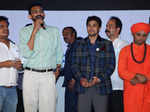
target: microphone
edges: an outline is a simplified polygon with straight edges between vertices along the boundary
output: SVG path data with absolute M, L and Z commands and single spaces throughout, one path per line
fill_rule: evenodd
M 106 29 L 105 32 L 105 33 L 110 32 L 110 31 Z
M 35 17 L 35 21 L 37 19 L 42 19 L 43 21 L 44 17 L 40 15 L 39 15 Z M 42 24 L 41 22 L 41 27 L 44 29 L 46 29 L 43 22 Z
M 41 27 L 45 30 L 46 29 L 43 23 L 41 23 Z

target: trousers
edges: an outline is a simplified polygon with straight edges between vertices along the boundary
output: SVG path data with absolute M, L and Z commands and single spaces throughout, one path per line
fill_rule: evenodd
M 24 71 L 23 86 L 23 92 L 24 106 L 25 112 L 56 112 L 56 95 L 55 76 L 53 72 L 37 72 L 26 70 Z

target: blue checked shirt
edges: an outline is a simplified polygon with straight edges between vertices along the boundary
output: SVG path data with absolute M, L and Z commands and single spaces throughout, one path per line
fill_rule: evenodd
M 92 72 L 94 77 L 95 76 L 99 78 L 100 79 L 100 83 L 96 84 L 95 87 L 97 88 L 97 92 L 100 94 L 104 95 L 108 94 L 112 92 L 112 87 L 110 78 L 115 68 L 115 55 L 113 45 L 111 41 L 107 40 L 104 39 L 99 36 L 96 41 L 96 44 L 97 48 L 95 48 L 96 53 L 94 55 L 95 60 L 94 67 L 91 66 L 91 61 L 90 50 L 88 46 L 88 44 L 89 38 L 86 38 L 78 42 L 75 49 L 73 49 L 72 53 L 71 68 L 75 78 L 76 79 L 78 83 L 77 85 L 77 89 L 79 93 L 83 93 L 85 92 L 87 88 L 82 87 L 80 84 L 80 80 L 81 78 L 85 78 L 88 80 L 90 79 L 91 75 Z M 93 67 L 93 71 L 92 69 Z

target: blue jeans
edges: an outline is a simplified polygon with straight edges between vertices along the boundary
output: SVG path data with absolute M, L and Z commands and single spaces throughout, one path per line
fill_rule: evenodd
M 8 88 L 1 86 L 0 87 L 0 112 L 16 112 L 17 100 L 18 102 L 17 96 L 16 87 Z

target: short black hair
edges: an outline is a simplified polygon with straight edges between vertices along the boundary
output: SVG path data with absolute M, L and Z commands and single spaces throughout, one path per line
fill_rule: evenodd
M 75 38 L 77 38 L 77 32 L 74 27 L 70 26 L 66 26 L 68 27 L 64 27 L 63 30 L 63 31 L 67 29 L 71 29 L 72 33 L 76 34 L 75 35 Z
M 43 10 L 43 5 L 42 4 L 38 2 L 33 2 L 35 3 L 30 4 L 28 8 L 28 13 L 31 14 L 31 11 L 32 7 L 36 6 L 40 6 Z
M 102 24 L 102 23 L 101 19 L 97 16 L 89 16 L 87 19 L 86 24 L 87 26 L 89 22 L 92 21 L 96 21 L 98 24 L 100 28 Z
M 2 21 L 6 21 L 9 27 L 9 22 L 7 17 L 5 16 L 0 16 L 0 23 Z
M 121 33 L 122 29 L 122 23 L 120 19 L 117 17 L 114 16 L 110 17 L 110 20 L 115 20 L 116 28 L 120 28 L 119 35 Z

